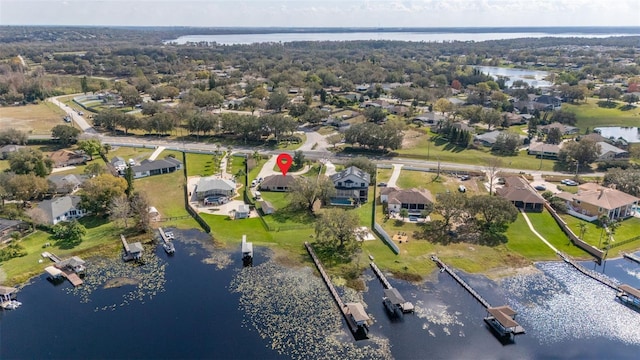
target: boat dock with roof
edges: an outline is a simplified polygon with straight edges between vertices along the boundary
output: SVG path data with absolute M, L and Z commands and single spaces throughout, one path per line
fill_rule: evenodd
M 492 307 L 488 301 L 486 300 L 461 278 L 449 267 L 436 256 L 432 254 L 431 259 L 437 264 L 441 271 L 446 272 L 450 275 L 478 301 L 485 307 L 488 313 L 484 320 L 488 325 L 502 337 L 511 339 L 515 337 L 515 335 L 524 334 L 525 330 L 515 319 L 516 312 L 508 306 Z
M 17 293 L 18 289 L 12 287 L 0 286 L 0 306 L 2 309 L 13 310 L 18 308 L 22 303 L 17 300 Z
M 344 303 L 332 283 L 329 277 L 324 270 L 322 265 L 311 246 L 307 241 L 304 244 L 307 250 L 325 283 L 347 323 L 352 333 L 357 340 L 360 339 L 359 335 L 365 335 L 361 338 L 366 338 L 369 324 L 371 321 L 362 304 L 358 303 Z
M 52 253 L 47 252 L 43 252 L 41 256 L 49 259 L 54 262 L 54 266 L 49 266 L 45 268 L 45 271 L 53 281 L 61 278 L 66 278 L 75 287 L 82 285 L 83 281 L 78 274 L 83 274 L 85 270 L 85 261 L 77 256 L 73 256 L 64 260 Z
M 170 232 L 165 232 L 161 227 L 159 228 L 158 229 L 163 243 L 162 245 L 165 251 L 169 254 L 171 254 L 175 253 L 175 247 L 171 240 L 175 239 L 174 233 Z
M 143 250 L 142 244 L 139 242 L 129 244 L 126 239 L 124 235 L 120 234 L 123 247 L 124 251 L 123 258 L 124 261 L 139 260 L 141 259 Z
M 396 288 L 393 288 L 384 275 L 374 262 L 371 262 L 370 265 L 373 271 L 379 279 L 383 285 L 384 289 L 383 303 L 388 310 L 393 314 L 397 314 L 410 313 L 414 311 L 414 306 L 411 302 L 407 302 L 399 292 Z
M 629 285 L 623 284 L 618 287 L 619 291 L 617 295 L 616 295 L 619 300 L 625 304 L 634 307 L 640 311 L 640 289 L 637 289 Z

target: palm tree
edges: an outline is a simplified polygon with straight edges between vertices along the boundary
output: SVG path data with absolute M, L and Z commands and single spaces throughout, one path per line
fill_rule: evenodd
M 601 229 L 601 232 L 599 240 L 599 244 L 598 248 L 600 248 L 604 232 L 608 225 L 609 221 L 609 217 L 606 215 L 601 215 L 598 219 L 598 224 Z
M 584 239 L 584 234 L 585 234 L 587 229 L 587 225 L 583 222 L 580 222 L 578 225 L 578 226 L 580 229 L 580 239 Z
M 409 216 L 409 214 L 408 210 L 403 208 L 403 209 L 400 210 L 399 214 L 403 220 L 407 217 Z

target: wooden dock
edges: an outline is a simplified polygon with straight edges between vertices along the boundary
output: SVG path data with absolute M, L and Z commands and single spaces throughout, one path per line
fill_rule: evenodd
M 442 270 L 446 272 L 450 275 L 478 301 L 487 309 L 491 307 L 488 301 L 487 301 L 469 285 L 462 279 L 450 268 L 445 264 L 436 256 L 432 254 L 431 258 Z
M 574 267 L 577 270 L 587 276 L 617 291 L 619 285 L 614 282 L 606 277 L 597 273 L 587 269 L 572 259 L 568 256 L 562 253 L 558 253 L 561 258 L 567 263 Z
M 48 252 L 44 252 L 40 255 L 43 257 L 48 258 L 56 264 L 55 266 L 61 271 L 60 275 L 71 282 L 74 287 L 82 285 L 83 281 L 71 268 L 67 268 L 61 265 L 62 259 L 52 253 Z
M 393 288 L 392 287 L 384 275 L 374 262 L 371 262 L 370 265 L 373 271 L 382 283 L 384 288 L 387 289 Z
M 305 242 L 304 244 L 307 250 L 318 270 L 320 274 L 341 312 L 346 321 L 349 326 L 353 334 L 358 333 L 359 329 L 355 322 L 350 315 L 347 307 L 335 289 L 329 277 L 326 273 L 320 261 L 317 257 L 314 251 L 309 243 Z
M 171 240 L 175 238 L 171 232 L 165 232 L 160 226 L 158 229 L 163 243 L 162 245 L 164 249 L 168 254 L 172 254 L 175 253 L 175 247 L 171 241 Z
M 623 256 L 625 258 L 640 264 L 640 257 L 633 255 L 635 254 L 628 253 L 624 253 Z
M 54 254 L 48 252 L 44 252 L 40 255 L 43 256 L 41 257 L 48 258 L 55 263 L 62 261 L 59 257 Z
M 62 271 L 62 276 L 64 277 L 71 282 L 74 287 L 75 287 L 79 286 L 83 284 L 83 281 L 76 273 L 65 270 Z
M 489 314 L 484 320 L 488 324 L 502 336 L 507 336 L 509 337 L 525 333 L 525 329 L 514 320 L 516 312 L 508 306 L 492 307 L 489 302 L 485 299 L 434 254 L 431 258 L 438 266 L 442 271 L 446 272 L 474 297 L 479 302 L 483 305 Z

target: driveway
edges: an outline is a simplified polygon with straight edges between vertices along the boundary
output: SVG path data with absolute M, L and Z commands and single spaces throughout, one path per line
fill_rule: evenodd
M 557 184 L 551 183 L 544 180 L 541 173 L 533 173 L 531 174 L 533 177 L 533 181 L 531 181 L 531 185 L 534 187 L 540 185 L 542 185 L 546 187 L 546 191 L 550 191 L 555 194 L 562 192 L 558 189 Z
M 93 134 L 97 134 L 97 133 L 85 118 L 76 113 L 74 109 L 62 103 L 58 100 L 61 96 L 57 97 L 49 98 L 47 100 L 59 107 L 79 126 L 82 131 L 88 133 Z M 76 95 L 81 95 L 79 94 L 73 94 Z M 65 97 L 69 95 L 64 95 Z
M 400 175 L 403 164 L 393 164 L 393 171 L 391 176 L 387 184 L 388 187 L 396 187 L 396 183 Z

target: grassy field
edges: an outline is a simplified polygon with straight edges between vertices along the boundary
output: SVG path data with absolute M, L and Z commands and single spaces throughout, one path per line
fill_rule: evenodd
M 541 235 L 555 247 L 560 251 L 577 258 L 591 258 L 588 254 L 579 248 L 571 244 L 568 238 L 557 224 L 549 212 L 546 210 L 540 213 L 526 213 L 537 232 Z M 541 242 L 536 236 L 535 239 Z
M 433 134 L 428 129 L 420 128 L 415 128 L 404 137 L 408 138 L 403 148 L 395 151 L 399 157 L 407 157 L 425 160 L 461 163 L 482 165 L 488 163 L 490 159 L 496 158 L 488 148 L 474 149 L 465 149 L 453 146 L 443 140 L 435 139 Z M 538 169 L 552 171 L 556 161 L 544 159 L 541 166 L 540 159 L 527 155 L 527 151 L 519 151 L 515 156 L 503 156 L 497 157 L 503 162 L 503 167 L 536 170 Z
M 523 214 L 519 214 L 517 220 L 510 225 L 506 233 L 508 240 L 506 247 L 510 250 L 532 260 L 555 260 L 558 258 L 552 250 L 531 232 L 522 215 Z
M 598 227 L 596 223 L 591 223 L 577 218 L 567 214 L 561 216 L 569 227 L 576 235 L 580 236 L 580 223 L 587 225 L 584 233 L 583 240 L 592 245 L 605 250 L 607 243 L 607 234 Z M 623 221 L 621 225 L 616 230 L 613 239 L 618 242 L 633 238 L 640 235 L 640 219 L 636 218 L 630 218 Z M 628 244 L 621 248 L 627 250 L 640 248 L 640 239 L 639 239 Z M 612 252 L 616 253 L 624 250 L 615 247 Z
M 433 195 L 440 193 L 451 192 L 457 192 L 459 185 L 464 185 L 467 189 L 468 195 L 482 194 L 486 193 L 486 190 L 482 184 L 482 181 L 461 181 L 455 177 L 443 175 L 441 174 L 438 178 L 436 173 L 416 171 L 402 170 L 399 178 L 396 184 L 401 188 L 405 189 L 416 188 L 428 189 Z
M 597 103 L 601 99 L 589 98 L 586 103 L 572 104 L 561 104 L 564 110 L 570 111 L 576 114 L 577 122 L 576 126 L 580 128 L 583 133 L 587 128 L 591 129 L 601 126 L 637 126 L 640 122 L 640 107 L 627 111 L 620 110 L 619 107 L 625 105 L 623 102 L 616 102 L 618 106 L 612 109 L 599 107 Z
M 47 102 L 42 102 L 36 105 L 12 106 L 0 107 L 0 129 L 9 128 L 13 128 L 34 134 L 49 134 L 52 128 L 57 125 L 65 124 L 63 118 L 65 114 L 63 110 L 51 103 Z
M 55 240 L 51 239 L 51 235 L 47 232 L 37 231 L 27 236 L 19 242 L 27 251 L 27 256 L 12 259 L 2 263 L 0 268 L 6 273 L 8 284 L 17 284 L 22 283 L 32 277 L 42 273 L 45 267 L 50 265 L 50 261 L 46 259 L 41 263 L 38 261 L 42 259 L 41 254 L 44 251 L 52 252 L 63 258 L 73 255 L 86 256 L 90 256 L 95 254 L 112 255 L 118 254 L 121 244 L 118 237 L 122 230 L 117 228 L 105 219 L 92 217 L 89 217 L 78 220 L 87 228 L 87 233 L 80 244 L 71 249 L 62 249 L 56 245 Z M 48 242 L 51 243 L 51 247 L 43 248 L 44 244 Z
M 219 168 L 215 162 L 213 156 L 208 154 L 203 154 L 187 153 L 186 156 L 188 166 L 187 167 L 188 176 L 209 176 L 219 172 Z
M 129 159 L 133 159 L 138 162 L 149 158 L 154 151 L 154 148 L 145 148 L 123 147 L 117 147 L 108 152 L 107 158 L 110 159 L 117 156 L 123 158 L 126 162 Z M 160 158 L 165 155 L 161 154 Z M 178 158 L 181 159 L 181 157 Z

